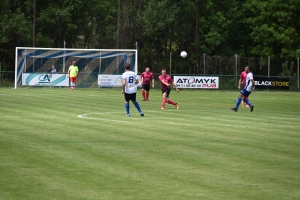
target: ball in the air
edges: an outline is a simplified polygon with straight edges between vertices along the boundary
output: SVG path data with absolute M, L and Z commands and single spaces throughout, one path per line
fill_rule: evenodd
M 184 51 L 183 50 L 180 54 L 181 57 L 183 58 L 187 57 L 187 53 Z

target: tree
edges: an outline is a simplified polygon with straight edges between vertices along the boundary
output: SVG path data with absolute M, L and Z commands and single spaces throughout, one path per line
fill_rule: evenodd
M 299 31 L 300 25 L 299 16 L 300 2 L 296 0 L 248 0 L 244 5 L 245 20 L 244 20 L 247 25 L 252 30 L 249 34 L 253 42 L 250 51 L 253 56 L 259 56 L 264 57 L 268 56 L 277 57 L 295 57 L 297 49 L 299 49 L 298 45 L 300 41 L 299 36 Z
M 148 0 L 144 10 L 139 14 L 140 22 L 143 26 L 142 33 L 142 48 L 140 52 L 144 58 L 144 65 L 152 67 L 154 70 L 159 71 L 162 67 L 166 67 L 169 63 L 169 53 L 171 52 L 179 56 L 175 57 L 180 60 L 179 54 L 181 49 L 190 52 L 194 52 L 195 34 L 194 24 L 195 20 L 194 19 L 195 7 L 192 1 L 181 0 L 176 2 L 169 0 L 160 1 L 156 0 Z M 174 62 L 174 70 L 179 73 L 182 68 L 175 58 Z
M 0 15 L 1 20 L 0 27 L 0 61 L 2 64 L 4 70 L 14 70 L 14 54 L 16 46 L 31 46 L 31 31 L 32 29 L 30 24 L 27 20 L 25 15 L 22 13 L 20 8 L 17 8 L 12 11 L 10 8 L 11 4 L 16 2 L 6 0 L 1 2 L 2 9 Z
M 195 57 L 205 53 L 211 55 L 231 55 L 238 54 L 243 56 L 264 57 L 268 56 L 288 58 L 299 56 L 300 52 L 299 44 L 300 40 L 299 34 L 300 28 L 300 1 L 296 0 L 225 0 L 221 1 L 213 0 L 199 0 L 200 9 L 199 24 L 199 32 L 200 54 L 196 56 L 195 19 L 196 13 L 195 0 L 120 0 L 120 12 L 118 13 L 118 1 L 104 0 L 92 0 L 88 1 L 80 0 L 38 0 L 37 5 L 37 47 L 63 47 L 66 40 L 66 48 L 104 48 L 111 49 L 116 47 L 117 31 L 117 20 L 120 16 L 120 48 L 130 49 L 135 48 L 135 42 L 139 43 L 139 64 L 140 68 L 149 67 L 156 71 L 169 65 L 170 51 L 173 55 L 172 60 L 174 73 L 194 73 Z M 0 26 L 0 60 L 4 66 L 9 66 L 12 71 L 14 67 L 14 50 L 16 46 L 32 46 L 33 0 L 1 0 L 0 4 L 1 8 L 0 15 L 1 19 Z M 187 59 L 182 59 L 179 55 L 182 50 L 188 51 Z

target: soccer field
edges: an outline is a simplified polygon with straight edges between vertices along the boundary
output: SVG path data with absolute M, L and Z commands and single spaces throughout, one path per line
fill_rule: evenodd
M 149 102 L 142 102 L 141 89 L 136 96 L 146 117 L 141 117 L 131 102 L 131 117 L 125 117 L 124 99 L 120 89 L 79 89 L 72 91 L 67 88 L 28 88 L 15 90 L 0 88 L 0 199 L 118 199 L 222 199 L 235 200 L 248 199 L 267 200 L 300 199 L 300 92 L 254 92 L 249 98 L 255 107 L 251 114 L 248 108 L 240 107 L 238 112 L 230 111 L 237 99 L 238 91 L 232 92 L 221 91 L 183 90 L 178 93 L 171 91 L 170 98 L 179 103 L 180 109 L 176 110 L 174 106 L 166 104 L 166 110 L 161 110 L 161 90 L 150 90 Z

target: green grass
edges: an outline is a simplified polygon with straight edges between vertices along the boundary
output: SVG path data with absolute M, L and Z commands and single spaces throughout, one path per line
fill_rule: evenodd
M 73 91 L 61 88 L 19 89 L 15 90 L 0 88 L 0 199 L 145 199 L 242 199 L 263 200 L 300 199 L 300 93 L 292 92 L 255 92 L 249 98 L 255 106 L 254 112 L 250 113 L 248 108 L 240 108 L 237 114 L 228 109 L 234 106 L 239 92 L 211 91 L 192 91 L 184 90 L 179 93 L 172 92 L 170 97 L 179 104 L 181 110 L 176 110 L 173 106 L 167 105 L 165 110 L 160 110 L 161 102 L 161 94 L 159 90 L 151 90 L 149 103 L 138 100 L 146 116 L 142 118 L 131 103 L 131 118 L 125 118 L 124 100 L 119 89 L 80 89 Z M 140 89 L 137 98 L 141 99 Z

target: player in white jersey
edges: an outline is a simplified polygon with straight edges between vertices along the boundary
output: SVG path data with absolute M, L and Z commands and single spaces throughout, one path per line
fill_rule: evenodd
M 247 98 L 255 88 L 255 83 L 253 77 L 252 69 L 251 66 L 246 66 L 245 69 L 247 73 L 246 82 L 246 83 L 245 87 L 241 90 L 240 95 L 239 94 L 236 104 L 237 105 L 233 108 L 230 109 L 236 112 L 237 112 L 239 106 L 242 100 L 250 107 L 250 112 L 252 112 L 254 108 L 254 107 L 250 102 L 248 98 Z
M 127 63 L 125 65 L 125 71 L 122 76 L 122 94 L 124 94 L 125 98 L 125 102 L 126 116 L 128 117 L 130 116 L 129 107 L 130 109 L 129 102 L 131 100 L 139 112 L 141 116 L 144 116 L 144 114 L 141 109 L 137 101 L 136 100 L 136 94 L 137 88 L 136 84 L 140 83 L 139 82 L 138 78 L 137 80 L 137 75 L 132 71 L 130 71 L 130 65 L 131 64 Z

